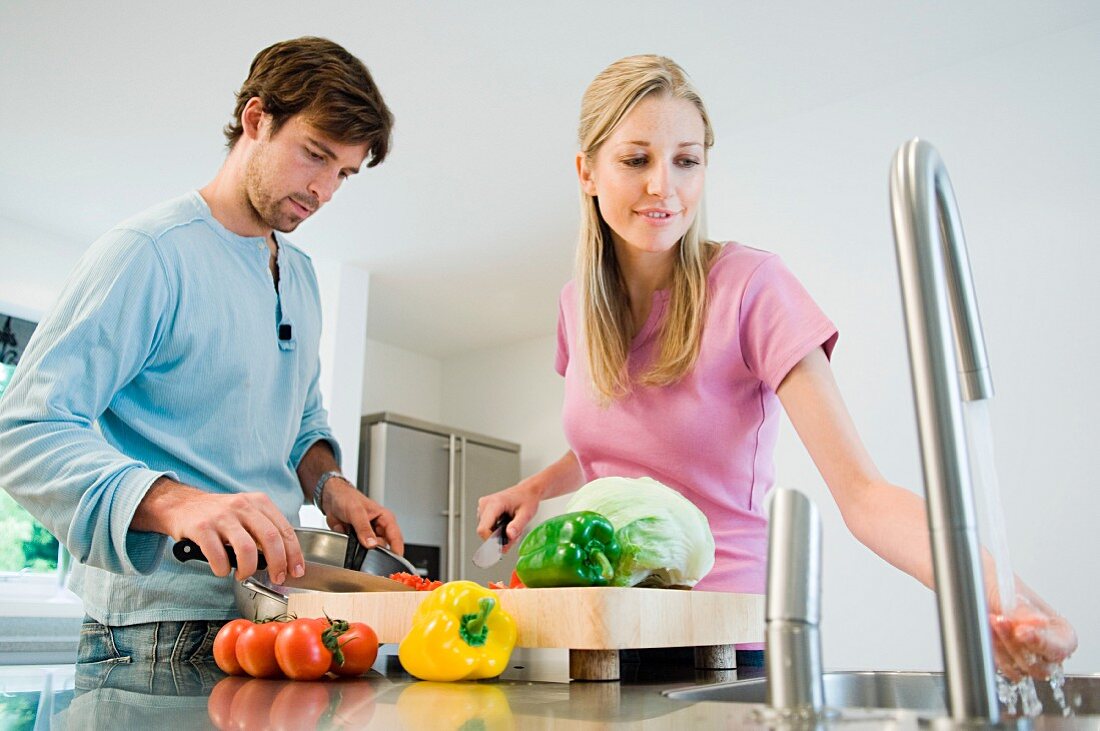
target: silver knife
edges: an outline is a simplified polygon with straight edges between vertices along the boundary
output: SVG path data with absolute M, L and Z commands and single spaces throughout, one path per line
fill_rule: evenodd
M 411 591 L 415 589 L 409 585 L 384 577 L 315 562 L 305 561 L 305 574 L 301 577 L 294 577 L 288 574 L 282 585 L 295 588 L 335 592 Z
M 506 529 L 512 519 L 512 515 L 508 513 L 503 513 L 498 518 L 489 537 L 474 553 L 472 557 L 473 564 L 480 568 L 488 568 L 499 562 L 502 557 L 504 548 L 508 541 Z
M 305 572 L 302 577 L 293 577 L 288 574 L 283 585 L 294 588 L 334 592 L 395 591 L 413 591 L 412 587 L 392 579 L 310 561 L 304 561 Z M 183 539 L 172 546 L 173 554 L 180 562 L 192 560 L 209 561 L 197 544 L 189 539 Z M 231 546 L 225 546 L 230 565 L 236 567 L 237 563 L 235 554 Z M 257 570 L 264 570 L 267 564 L 261 552 L 258 556 Z

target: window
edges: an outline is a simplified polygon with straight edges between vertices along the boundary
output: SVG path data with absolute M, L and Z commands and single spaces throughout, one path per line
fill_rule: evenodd
M 0 362 L 0 396 L 2 396 L 7 386 L 10 381 L 15 369 L 13 365 Z
M 27 513 L 5 492 L 0 489 L 0 573 L 51 573 L 57 570 L 59 545 L 57 539 Z M 2 398 L 24 347 L 35 327 L 35 323 L 6 315 L 0 315 L 0 385 L 0 398 Z
M 17 364 L 22 351 L 36 326 L 36 323 L 16 318 L 8 315 L 0 314 L 0 322 L 4 323 L 0 328 L 0 363 L 12 366 Z
M 17 504 L 6 492 L 0 491 L 0 572 L 22 572 L 35 573 L 52 572 L 57 570 L 59 544 L 56 538 Z

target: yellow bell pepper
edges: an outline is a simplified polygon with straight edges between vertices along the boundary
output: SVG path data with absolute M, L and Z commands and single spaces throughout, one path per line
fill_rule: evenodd
M 506 667 L 516 640 L 516 626 L 511 616 L 497 607 L 498 599 L 495 593 L 471 581 L 454 581 L 436 588 L 419 606 L 413 618 L 412 628 L 399 645 L 398 653 L 401 663 L 408 673 L 423 680 L 438 681 L 471 680 L 499 676 Z
M 401 730 L 408 731 L 515 731 L 516 724 L 507 697 L 501 689 L 492 684 L 464 683 L 416 682 L 407 686 L 401 692 L 396 702 Z

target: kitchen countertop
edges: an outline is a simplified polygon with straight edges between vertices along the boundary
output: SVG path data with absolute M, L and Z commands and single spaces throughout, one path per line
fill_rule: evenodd
M 371 672 L 356 680 L 332 680 L 314 683 L 225 677 L 213 666 L 159 666 L 151 677 L 149 666 L 116 665 L 108 672 L 77 675 L 73 666 L 11 666 L 0 668 L 0 727 L 20 729 L 157 729 L 346 728 L 421 731 L 493 731 L 497 729 L 697 729 L 753 726 L 752 707 L 728 703 L 675 701 L 660 695 L 663 689 L 736 680 L 739 672 L 651 668 L 644 664 L 623 663 L 621 682 L 569 682 L 567 652 L 555 650 L 517 650 L 502 678 L 490 681 L 451 683 L 421 682 L 405 673 L 394 655 L 396 648 L 387 644 Z M 742 678 L 760 674 L 758 667 L 741 673 Z M 864 726 L 847 719 L 844 729 Z M 881 717 L 868 727 L 884 728 Z

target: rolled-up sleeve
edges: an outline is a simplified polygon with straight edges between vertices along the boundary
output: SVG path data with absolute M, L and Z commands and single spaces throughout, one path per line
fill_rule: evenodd
M 80 562 L 116 573 L 146 573 L 152 570 L 163 550 L 164 535 L 130 531 L 133 515 L 153 482 L 165 474 L 119 452 L 105 441 L 94 425 L 116 396 L 149 362 L 170 322 L 173 297 L 163 263 L 154 242 L 143 233 L 117 228 L 99 239 L 78 264 L 52 313 L 41 323 L 28 344 L 7 391 L 0 400 L 0 485 L 62 542 Z

